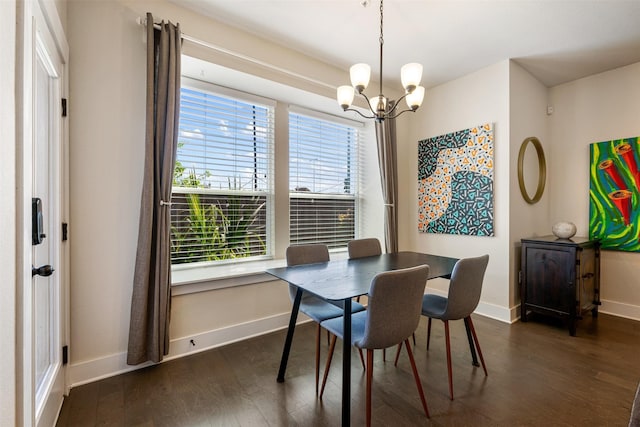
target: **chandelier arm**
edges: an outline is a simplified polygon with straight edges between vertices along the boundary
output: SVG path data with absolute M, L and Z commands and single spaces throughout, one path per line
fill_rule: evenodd
M 351 108 L 347 108 L 342 111 L 351 111 L 355 112 L 361 116 L 362 117 L 368 119 L 373 119 L 377 117 L 375 116 L 369 116 L 365 115 L 358 110 L 356 109 Z
M 394 119 L 398 117 L 404 113 L 407 112 L 414 112 L 417 110 L 408 109 L 404 109 L 406 110 L 403 110 L 399 113 L 395 115 L 391 116 L 386 116 L 387 119 Z
M 394 105 L 386 114 L 391 115 L 389 114 L 393 114 L 396 109 L 397 109 L 401 102 L 402 101 L 405 99 L 408 94 L 409 93 L 405 93 L 403 96 L 396 101 L 395 101 Z
M 373 115 L 374 116 L 370 118 L 374 118 L 377 117 L 376 110 L 375 112 L 371 106 L 371 103 L 369 98 L 368 98 L 364 92 L 360 92 L 359 95 L 363 96 L 365 99 L 367 103 L 369 109 Z

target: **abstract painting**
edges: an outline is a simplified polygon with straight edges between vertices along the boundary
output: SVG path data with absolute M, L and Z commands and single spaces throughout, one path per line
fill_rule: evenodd
M 493 125 L 489 123 L 463 130 L 418 141 L 418 231 L 432 233 L 486 236 L 494 236 L 493 211 L 493 178 L 494 174 L 493 155 Z
M 640 210 L 639 205 L 640 173 L 638 167 L 640 163 L 639 149 L 640 137 L 636 137 L 595 143 L 590 145 L 590 193 L 589 234 L 591 238 L 600 240 L 601 248 L 606 249 L 636 252 L 640 251 L 639 230 L 639 223 Z

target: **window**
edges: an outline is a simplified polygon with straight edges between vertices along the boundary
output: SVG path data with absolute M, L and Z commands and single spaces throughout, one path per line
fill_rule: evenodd
M 359 163 L 357 159 L 360 133 L 357 126 L 338 119 L 331 119 L 327 116 L 310 115 L 291 112 L 289 116 L 289 135 L 290 239 L 291 244 L 323 243 L 330 248 L 346 247 L 349 240 L 354 239 L 356 235 L 358 177 Z
M 178 145 L 173 181 L 171 219 L 171 261 L 173 265 L 270 256 L 270 240 L 273 149 L 274 105 L 269 101 L 234 92 L 190 79 L 184 79 L 181 94 Z
M 291 244 L 322 243 L 333 249 L 346 248 L 348 241 L 359 236 L 363 225 L 365 236 L 380 228 L 377 210 L 364 208 L 379 205 L 376 192 L 368 190 L 368 181 L 378 183 L 377 168 L 370 160 L 377 154 L 360 150 L 363 141 L 372 136 L 366 124 L 320 112 L 335 108 L 334 100 L 265 80 L 240 84 L 247 76 L 210 69 L 202 61 L 183 68 L 176 163 L 173 179 L 171 215 L 171 258 L 174 284 L 192 283 L 236 277 L 264 271 L 264 266 Z M 256 91 L 256 95 L 229 89 L 240 86 Z M 362 181 L 361 165 L 365 165 L 368 179 Z M 214 75 L 217 82 L 201 80 Z

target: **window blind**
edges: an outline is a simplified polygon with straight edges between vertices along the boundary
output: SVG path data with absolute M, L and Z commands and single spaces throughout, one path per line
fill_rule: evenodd
M 172 264 L 218 261 L 267 255 L 269 251 L 272 179 L 274 111 L 273 106 L 231 97 L 211 91 L 216 86 L 194 82 L 189 85 L 183 84 L 181 92 L 178 146 L 173 182 L 172 211 Z
M 290 215 L 290 244 L 322 243 L 332 248 L 346 247 L 348 241 L 354 238 L 356 233 L 359 168 L 358 154 L 360 133 L 357 126 L 345 124 L 341 121 L 324 118 L 292 112 L 289 116 Z

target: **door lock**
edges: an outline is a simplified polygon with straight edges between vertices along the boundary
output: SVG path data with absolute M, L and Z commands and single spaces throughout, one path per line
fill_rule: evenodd
M 45 277 L 52 275 L 52 274 L 55 270 L 50 266 L 52 265 L 44 265 L 42 266 L 37 268 L 32 266 L 32 277 L 36 275 L 37 275 Z

